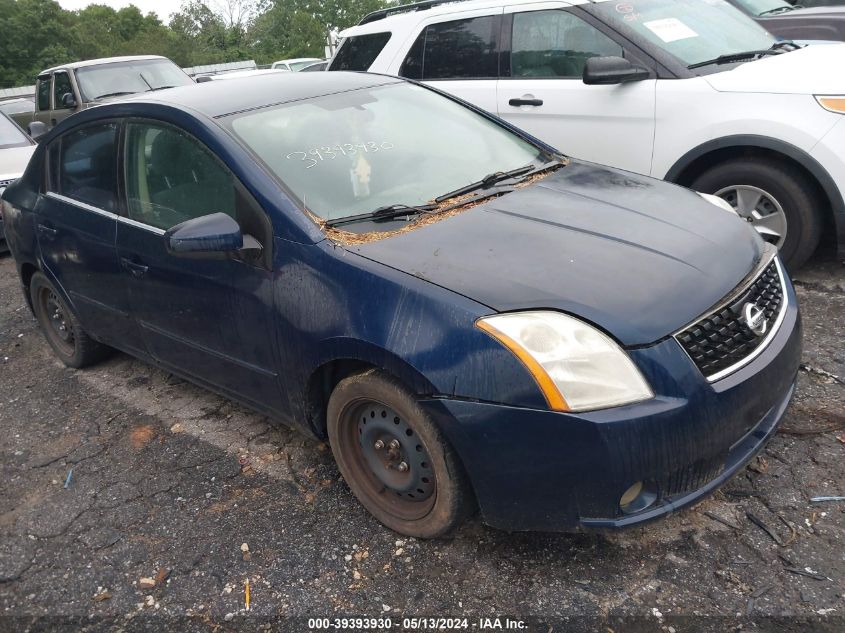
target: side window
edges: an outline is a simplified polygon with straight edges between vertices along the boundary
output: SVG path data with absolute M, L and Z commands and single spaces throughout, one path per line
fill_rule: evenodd
M 51 75 L 46 75 L 38 78 L 37 95 L 37 104 L 38 110 L 46 111 L 50 109 L 51 81 Z
M 470 78 L 496 78 L 498 74 L 498 54 L 496 44 L 496 26 L 500 23 L 499 16 L 484 16 L 475 18 L 440 23 L 427 26 L 420 34 L 410 51 L 400 70 L 400 75 L 411 78 L 424 80 Z
M 513 14 L 513 20 L 511 64 L 511 77 L 581 78 L 587 58 L 599 56 L 623 56 L 623 51 L 621 46 L 580 18 L 562 10 L 548 10 Z
M 235 179 L 217 159 L 198 141 L 173 128 L 153 124 L 131 123 L 127 126 L 126 145 L 126 188 L 129 218 L 165 230 L 187 220 L 218 212 L 226 213 L 237 220 Z
M 72 86 L 68 74 L 65 72 L 55 72 L 54 77 L 53 100 L 55 109 L 66 109 L 62 102 L 63 96 L 68 93 L 73 93 Z
M 117 124 L 106 124 L 86 127 L 67 134 L 60 139 L 58 145 L 58 179 L 51 178 L 51 183 L 62 195 L 111 212 L 117 211 L 116 177 L 116 150 Z M 51 147 L 51 158 L 56 147 Z
M 390 39 L 392 33 L 386 32 L 349 37 L 345 39 L 334 57 L 328 70 L 335 71 L 367 71 Z

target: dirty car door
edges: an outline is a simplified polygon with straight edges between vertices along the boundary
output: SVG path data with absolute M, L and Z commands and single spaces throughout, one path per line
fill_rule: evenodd
M 130 290 L 130 306 L 149 354 L 164 365 L 185 373 L 262 408 L 275 410 L 279 406 L 280 392 L 277 380 L 273 320 L 272 275 L 266 263 L 272 244 L 272 233 L 267 217 L 231 174 L 200 142 L 175 128 L 155 123 L 129 122 L 126 130 L 125 159 L 127 218 L 119 223 L 117 242 L 120 261 L 125 270 Z M 238 222 L 243 232 L 257 238 L 264 248 L 263 255 L 253 259 L 222 256 L 179 257 L 170 253 L 165 246 L 164 231 L 184 221 L 219 212 L 228 214 Z
M 101 341 L 124 347 L 131 347 L 131 332 L 134 328 L 125 309 L 126 297 L 117 257 L 115 241 L 118 203 L 117 186 L 116 143 L 119 126 L 115 121 L 76 128 L 51 142 L 47 152 L 49 179 L 45 195 L 40 197 L 35 208 L 37 241 L 44 268 L 67 294 L 84 327 Z

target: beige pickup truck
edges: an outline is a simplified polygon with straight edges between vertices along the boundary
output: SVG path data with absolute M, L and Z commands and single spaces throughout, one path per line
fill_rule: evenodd
M 33 122 L 42 122 L 48 130 L 75 112 L 128 95 L 189 84 L 194 82 L 181 68 L 167 58 L 159 56 L 128 56 L 89 60 L 61 65 L 43 71 L 37 77 L 35 111 L 11 115 L 13 119 L 36 138 L 46 130 L 42 125 L 30 127 Z

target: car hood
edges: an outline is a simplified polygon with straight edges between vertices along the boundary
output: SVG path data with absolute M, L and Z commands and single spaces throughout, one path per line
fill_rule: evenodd
M 705 80 L 717 91 L 727 92 L 797 94 L 845 94 L 845 76 L 841 71 L 845 64 L 845 43 L 827 45 L 812 45 L 787 53 L 768 56 L 758 60 L 741 64 L 730 70 L 704 76 Z
M 0 149 L 0 182 L 14 178 L 18 178 L 24 171 L 30 158 L 36 149 L 36 145 Z
M 704 313 L 737 286 L 762 255 L 762 242 L 747 223 L 686 189 L 632 173 L 574 161 L 545 179 L 445 219 L 376 241 L 345 247 L 350 251 L 451 290 L 498 311 L 545 308 L 568 312 L 599 325 L 627 346 L 644 345 L 666 337 Z

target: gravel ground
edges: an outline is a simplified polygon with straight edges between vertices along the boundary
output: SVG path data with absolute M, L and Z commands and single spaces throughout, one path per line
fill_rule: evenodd
M 400 537 L 381 526 L 360 507 L 340 478 L 327 446 L 280 427 L 242 407 L 121 354 L 87 371 L 67 370 L 52 356 L 22 298 L 12 260 L 0 259 L 0 630 L 114 629 L 185 630 L 309 630 L 307 617 L 363 616 L 392 618 L 431 616 L 468 618 L 468 629 L 484 629 L 484 618 L 525 618 L 528 630 L 790 630 L 845 631 L 845 502 L 810 503 L 810 497 L 845 493 L 845 268 L 839 261 L 817 261 L 795 276 L 805 321 L 805 351 L 798 392 L 781 432 L 746 470 L 700 506 L 649 526 L 620 533 L 507 534 L 471 521 L 450 539 L 424 542 Z M 251 609 L 245 609 L 245 582 L 250 582 Z

